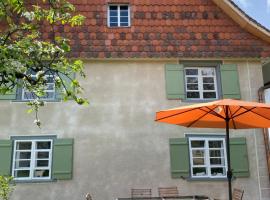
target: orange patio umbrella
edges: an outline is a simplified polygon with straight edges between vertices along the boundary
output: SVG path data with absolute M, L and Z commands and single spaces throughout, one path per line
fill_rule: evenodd
M 232 192 L 231 185 L 232 173 L 230 161 L 229 129 L 238 129 L 261 128 L 266 128 L 270 127 L 270 104 L 259 103 L 255 102 L 249 102 L 237 100 L 228 99 L 219 100 L 207 103 L 203 103 L 180 107 L 167 110 L 163 110 L 156 113 L 156 121 L 188 127 L 203 128 L 226 128 L 226 137 L 227 161 L 228 167 L 227 174 L 229 193 L 229 200 L 232 200 Z

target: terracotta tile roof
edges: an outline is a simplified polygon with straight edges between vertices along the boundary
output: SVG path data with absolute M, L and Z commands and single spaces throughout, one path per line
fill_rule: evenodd
M 224 57 L 270 57 L 270 44 L 260 39 L 243 29 L 220 9 L 212 0 L 70 0 L 76 7 L 78 12 L 87 17 L 84 25 L 80 27 L 72 28 L 68 26 L 61 26 L 56 27 L 57 34 L 63 34 L 71 40 L 72 48 L 71 56 L 85 58 L 179 58 L 183 57 L 188 58 L 194 57 L 199 58 Z M 107 27 L 107 7 L 108 3 L 128 3 L 131 7 L 131 27 L 125 28 L 111 28 Z M 49 27 L 44 26 L 43 37 L 47 39 L 51 36 Z

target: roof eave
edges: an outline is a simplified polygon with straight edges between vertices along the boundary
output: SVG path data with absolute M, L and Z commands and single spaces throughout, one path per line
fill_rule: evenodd
M 233 5 L 233 3 L 229 0 L 213 0 L 214 3 L 218 6 L 229 16 L 238 24 L 244 29 L 263 40 L 269 43 L 270 43 L 270 31 L 265 28 L 261 26 L 249 17 L 242 12 L 237 6 Z

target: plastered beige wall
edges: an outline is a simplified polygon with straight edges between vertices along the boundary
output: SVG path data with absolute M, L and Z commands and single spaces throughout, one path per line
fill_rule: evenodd
M 11 200 L 77 200 L 84 199 L 85 193 L 90 192 L 95 200 L 110 200 L 120 197 L 129 197 L 131 188 L 153 188 L 153 196 L 157 196 L 157 187 L 166 186 L 178 186 L 181 195 L 200 194 L 225 199 L 227 192 L 227 183 L 222 181 L 216 181 L 193 182 L 180 179 L 171 179 L 170 175 L 169 146 L 168 139 L 174 137 L 184 137 L 184 133 L 224 133 L 223 129 L 190 129 L 154 122 L 155 112 L 159 110 L 184 105 L 178 100 L 166 100 L 165 87 L 164 65 L 170 61 L 86 61 L 85 70 L 88 78 L 82 81 L 86 96 L 90 102 L 89 107 L 81 107 L 72 102 L 60 103 L 47 103 L 44 109 L 39 112 L 42 123 L 42 129 L 37 128 L 33 123 L 34 116 L 26 114 L 27 106 L 23 103 L 15 103 L 7 101 L 0 102 L 0 138 L 5 139 L 13 135 L 40 135 L 53 134 L 59 137 L 71 137 L 75 139 L 74 158 L 74 172 L 72 180 L 43 183 L 18 183 Z M 243 188 L 245 192 L 245 200 L 259 200 L 262 195 L 262 200 L 269 199 L 267 191 L 263 193 L 259 186 L 262 185 L 260 177 L 266 172 L 265 160 L 263 152 L 263 142 L 261 130 L 244 130 L 240 131 L 232 131 L 232 136 L 246 136 L 248 140 L 248 148 L 251 177 L 233 180 L 233 186 Z M 234 61 L 227 61 L 234 63 L 238 62 L 240 78 L 241 94 L 244 100 L 257 100 L 257 90 L 263 85 L 261 67 L 260 62 Z

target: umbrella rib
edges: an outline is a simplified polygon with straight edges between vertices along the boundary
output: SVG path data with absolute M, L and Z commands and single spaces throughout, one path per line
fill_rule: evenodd
M 225 119 L 223 116 L 214 111 L 215 109 L 219 106 L 217 106 L 213 109 L 210 108 L 206 106 L 206 108 L 212 111 L 213 111 L 215 112 L 213 113 L 210 112 L 209 114 L 213 115 L 222 119 Z M 202 110 L 205 112 L 207 111 Z
M 231 117 L 231 119 L 233 119 L 242 115 L 246 113 L 251 111 L 257 107 L 253 107 L 249 109 L 248 109 L 242 106 L 239 106 L 242 108 L 246 110 L 246 111 L 243 112 Z
M 205 107 L 209 109 L 210 110 L 206 112 L 206 111 L 200 108 L 199 109 L 205 112 L 205 113 L 194 121 L 193 121 L 186 127 L 190 127 L 205 116 L 210 113 L 215 109 L 218 107 L 216 106 L 215 108 L 211 109 L 207 107 Z
M 231 119 L 233 123 L 234 129 L 236 129 L 236 125 L 234 119 L 232 118 Z M 229 112 L 232 117 L 232 113 L 232 112 L 229 106 Z M 239 108 L 238 110 L 240 110 Z
M 161 118 L 155 120 L 155 121 L 159 121 L 164 119 L 176 116 L 182 114 L 193 111 L 194 110 L 199 109 L 197 108 L 192 108 L 194 109 L 187 110 L 183 112 L 179 113 L 178 113 L 171 115 Z M 160 112 L 162 112 L 161 110 Z
M 230 116 L 233 117 L 241 108 L 241 106 L 239 106 L 239 108 Z
M 270 120 L 269 118 L 265 117 L 262 115 L 251 110 L 249 111 L 267 120 Z M 245 109 L 246 109 L 246 108 L 245 107 Z

